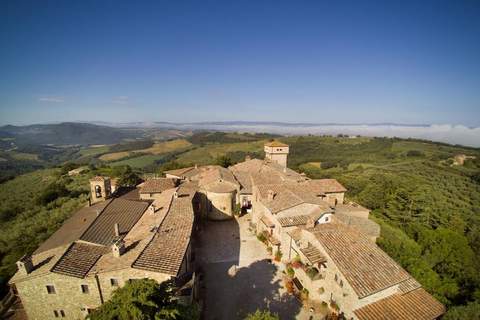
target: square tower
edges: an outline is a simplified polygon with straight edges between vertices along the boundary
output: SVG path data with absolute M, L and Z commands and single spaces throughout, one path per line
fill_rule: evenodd
M 285 168 L 287 167 L 287 158 L 289 151 L 289 146 L 286 144 L 282 143 L 278 141 L 272 141 L 270 142 L 265 144 L 264 147 L 265 154 L 265 158 L 273 162 L 275 162 Z
M 91 202 L 92 203 L 101 202 L 99 201 L 104 201 L 110 197 L 111 195 L 111 181 L 109 177 L 96 176 L 90 180 Z

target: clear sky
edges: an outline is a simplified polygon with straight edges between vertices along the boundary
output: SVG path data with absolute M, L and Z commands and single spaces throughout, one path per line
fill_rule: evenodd
M 250 1 L 67 1 L 0 1 L 0 123 L 26 124 L 43 122 L 96 120 L 117 122 L 134 121 L 221 121 L 225 120 L 356 123 L 460 124 L 480 127 L 480 0 L 432 1 Z

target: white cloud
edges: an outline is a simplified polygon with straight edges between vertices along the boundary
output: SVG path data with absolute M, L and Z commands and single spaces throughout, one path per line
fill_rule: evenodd
M 65 101 L 64 97 L 58 96 L 43 96 L 39 98 L 38 97 L 38 101 L 43 102 L 51 102 L 60 103 Z
M 129 97 L 127 96 L 117 96 L 112 99 L 113 104 L 114 103 L 119 104 L 128 104 L 129 100 Z

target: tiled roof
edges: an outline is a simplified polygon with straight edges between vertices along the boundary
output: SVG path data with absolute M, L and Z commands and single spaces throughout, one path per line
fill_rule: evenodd
M 298 216 L 284 217 L 279 217 L 278 220 L 282 227 L 286 227 L 303 225 L 307 224 L 308 221 L 310 217 L 309 215 L 296 215 Z
M 181 177 L 187 173 L 187 172 L 192 170 L 196 168 L 194 167 L 188 167 L 186 168 L 175 169 L 173 170 L 164 171 L 165 174 L 169 174 L 175 176 Z
M 252 194 L 252 183 L 251 178 L 249 173 L 240 171 L 232 171 L 236 179 L 240 184 L 241 185 L 240 194 Z
M 318 240 L 359 297 L 362 298 L 384 289 L 400 283 L 412 277 L 374 243 L 361 233 L 350 227 L 339 223 L 327 223 L 321 224 L 307 230 L 313 233 Z
M 96 176 L 92 178 L 91 177 L 90 181 L 101 181 L 108 180 L 109 178 L 101 176 Z
M 166 178 L 157 178 L 153 179 L 149 179 L 145 181 L 140 189 L 140 193 L 160 193 L 166 190 L 171 189 L 176 187 L 176 183 L 174 179 Z
M 372 237 L 376 237 L 380 236 L 380 226 L 375 222 L 369 219 L 360 217 L 353 216 L 342 213 L 335 213 L 334 217 L 338 220 L 343 223 L 354 227 L 365 234 Z
M 445 307 L 422 288 L 418 288 L 405 294 L 394 294 L 388 297 L 367 305 L 354 311 L 359 320 L 416 320 L 420 319 L 431 320 L 435 319 L 445 313 Z
M 345 192 L 348 190 L 335 179 L 314 179 L 312 180 L 308 180 L 304 182 L 304 185 L 311 190 L 320 194 L 321 193 L 326 193 Z
M 312 264 L 321 263 L 326 262 L 326 259 L 322 254 L 318 248 L 309 243 L 307 247 L 305 248 L 300 248 L 300 250 L 305 256 L 309 261 Z
M 232 184 L 228 182 L 222 181 L 218 181 L 207 185 L 205 188 L 208 191 L 214 193 L 230 193 L 236 190 L 236 187 Z
M 268 217 L 264 216 L 260 219 L 264 224 L 264 225 L 271 228 L 275 227 L 275 225 Z
M 71 217 L 64 222 L 62 226 L 37 248 L 33 254 L 35 255 L 48 250 L 61 246 L 69 244 L 79 239 L 80 237 L 85 231 L 90 226 L 97 216 L 97 212 L 99 213 L 113 200 L 109 200 L 97 203 L 91 206 L 84 207 L 75 212 Z
M 265 146 L 272 147 L 288 147 L 288 145 L 280 142 L 278 141 L 273 141 L 266 143 Z
M 399 290 L 403 293 L 407 293 L 415 289 L 417 289 L 421 287 L 421 285 L 413 278 L 411 278 L 399 284 Z
M 134 201 L 118 198 L 111 201 L 110 203 L 83 234 L 80 238 L 82 240 L 103 245 L 110 245 L 115 238 L 114 227 L 115 223 L 119 223 L 119 228 L 120 234 L 125 234 L 130 230 L 143 214 L 149 205 L 147 202 Z
M 310 192 L 297 183 L 286 183 L 278 184 L 261 185 L 257 186 L 259 191 L 262 203 L 273 213 L 277 213 L 283 210 L 294 207 L 303 203 L 307 203 L 316 205 L 326 212 L 331 210 L 328 204 L 321 198 Z M 273 200 L 268 200 L 268 195 L 271 190 L 274 194 Z
M 163 221 L 157 233 L 134 262 L 131 267 L 140 269 L 164 273 L 176 276 L 179 271 L 189 244 L 194 222 L 194 214 L 192 206 L 192 197 L 179 197 L 173 199 L 169 212 Z
M 106 247 L 82 243 L 74 242 L 68 249 L 60 259 L 53 267 L 50 271 L 57 273 L 79 278 L 84 278 L 100 257 L 110 249 Z

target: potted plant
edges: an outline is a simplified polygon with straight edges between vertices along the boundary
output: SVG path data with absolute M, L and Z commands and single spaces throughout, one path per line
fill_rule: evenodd
M 273 250 L 274 249 L 270 246 L 267 247 L 267 252 L 271 255 Z
M 295 272 L 293 268 L 289 266 L 288 266 L 286 270 L 287 275 L 291 278 L 293 278 L 295 274 Z
M 281 261 L 282 255 L 283 255 L 281 251 L 278 249 L 275 253 L 275 255 L 274 260 L 278 262 Z
M 287 292 L 287 293 L 292 294 L 294 291 L 294 286 L 293 281 L 289 280 L 287 281 L 286 281 L 285 285 Z
M 302 263 L 299 255 L 298 255 L 293 259 L 292 263 L 292 267 L 296 269 L 301 268 L 303 264 Z

